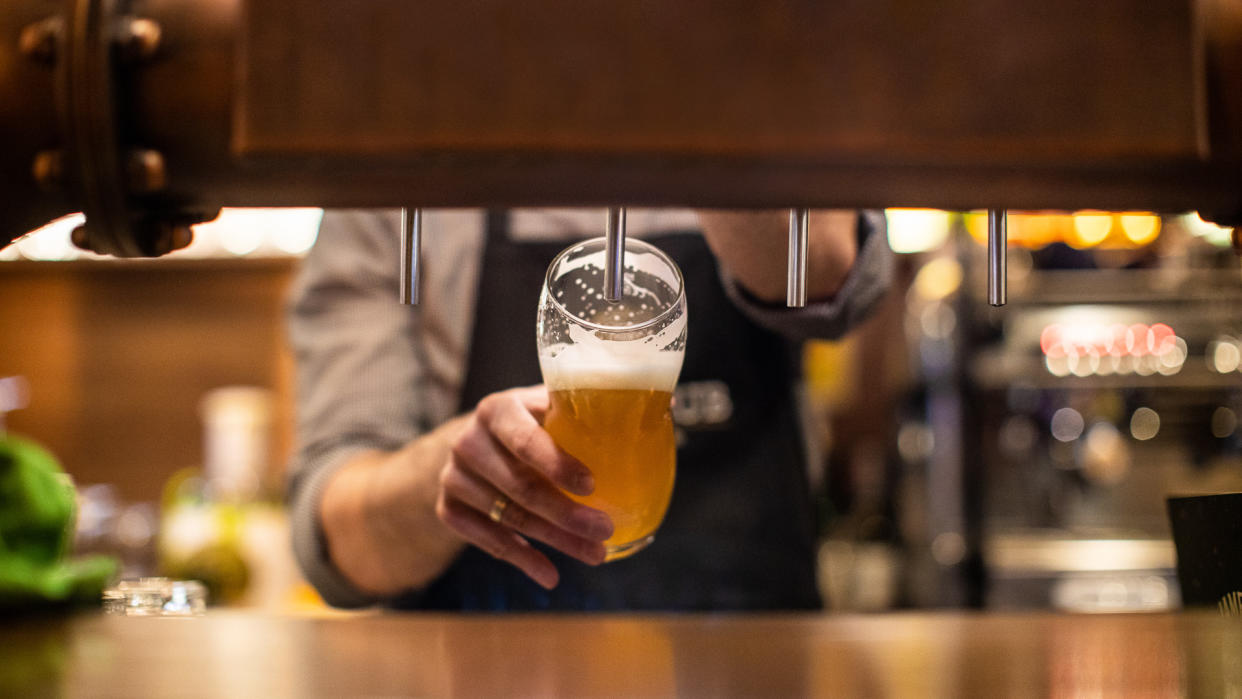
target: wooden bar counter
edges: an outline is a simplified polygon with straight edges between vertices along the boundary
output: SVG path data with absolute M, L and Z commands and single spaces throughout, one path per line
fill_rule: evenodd
M 431 696 L 436 697 L 743 696 L 940 697 L 1089 696 L 1242 696 L 1242 619 L 1203 613 L 1104 616 L 967 614 L 961 613 L 861 616 L 794 615 L 516 616 L 373 615 L 323 618 L 273 616 L 221 611 L 197 618 L 140 618 L 93 615 L 11 621 L 0 629 L 0 696 L 137 697 Z

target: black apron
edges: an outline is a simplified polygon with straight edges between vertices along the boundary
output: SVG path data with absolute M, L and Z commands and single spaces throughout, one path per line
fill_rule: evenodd
M 591 567 L 534 542 L 560 570 L 560 585 L 548 592 L 513 567 L 469 546 L 429 587 L 402 597 L 393 606 L 406 609 L 503 611 L 573 610 L 770 610 L 819 608 L 821 604 L 815 583 L 816 537 L 794 398 L 794 353 L 783 338 L 748 321 L 725 297 L 714 259 L 701 235 L 689 231 L 645 238 L 679 264 L 685 280 L 689 319 L 687 349 L 680 386 L 715 380 L 726 384 L 734 407 L 724 423 L 678 427 L 677 473 L 670 508 L 651 545 L 627 559 Z M 489 393 L 541 382 L 536 345 L 535 321 L 539 294 L 548 264 L 568 243 L 524 243 L 509 241 L 502 214 L 489 216 L 487 242 L 476 305 L 476 320 L 461 407 L 466 412 Z

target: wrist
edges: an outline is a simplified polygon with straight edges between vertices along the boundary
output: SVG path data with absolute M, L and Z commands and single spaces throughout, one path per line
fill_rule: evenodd
M 372 492 L 380 464 L 386 455 L 380 452 L 367 451 L 356 455 L 333 475 L 324 489 L 320 506 L 320 521 L 329 558 L 336 569 L 359 591 L 372 596 L 385 596 L 394 592 L 394 582 L 386 565 L 382 549 L 373 530 L 375 517 L 381 516 L 374 506 Z

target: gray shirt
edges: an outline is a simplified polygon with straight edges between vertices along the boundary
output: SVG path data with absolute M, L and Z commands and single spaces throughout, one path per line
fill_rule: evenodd
M 331 563 L 317 515 L 323 490 L 331 475 L 360 450 L 395 450 L 454 415 L 465 378 L 485 237 L 483 212 L 475 210 L 437 210 L 424 213 L 421 304 L 412 308 L 398 304 L 399 236 L 397 211 L 326 211 L 316 242 L 296 279 L 289 308 L 289 334 L 297 362 L 298 446 L 291 469 L 289 492 L 295 554 L 307 578 L 330 605 L 356 608 L 377 601 L 357 591 Z M 721 277 L 730 300 L 753 322 L 794 339 L 838 337 L 865 317 L 887 290 L 892 268 L 882 213 L 867 212 L 860 217 L 862 241 L 857 260 L 835 298 L 796 310 L 754 302 L 722 269 Z M 510 215 L 510 235 L 517 240 L 572 242 L 602 234 L 603 211 L 571 210 L 517 210 Z M 686 210 L 628 210 L 627 234 L 640 237 L 664 231 L 697 229 L 697 216 Z

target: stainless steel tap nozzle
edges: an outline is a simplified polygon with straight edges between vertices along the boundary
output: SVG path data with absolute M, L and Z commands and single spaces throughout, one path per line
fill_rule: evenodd
M 606 235 L 605 286 L 605 297 L 610 302 L 616 302 L 622 299 L 624 292 L 625 247 L 626 210 L 622 208 L 609 208 L 607 215 Z
M 1007 301 L 1006 274 L 1007 232 L 1006 228 L 1007 214 L 1006 209 L 988 209 L 988 303 L 993 306 L 1004 306 Z
M 403 208 L 401 212 L 400 284 L 399 293 L 400 303 L 408 305 L 419 304 L 419 295 L 421 237 L 421 225 L 422 213 L 420 208 Z
M 806 285 L 807 266 L 809 210 L 804 208 L 794 208 L 790 212 L 787 282 L 787 307 L 805 307 L 807 298 Z

